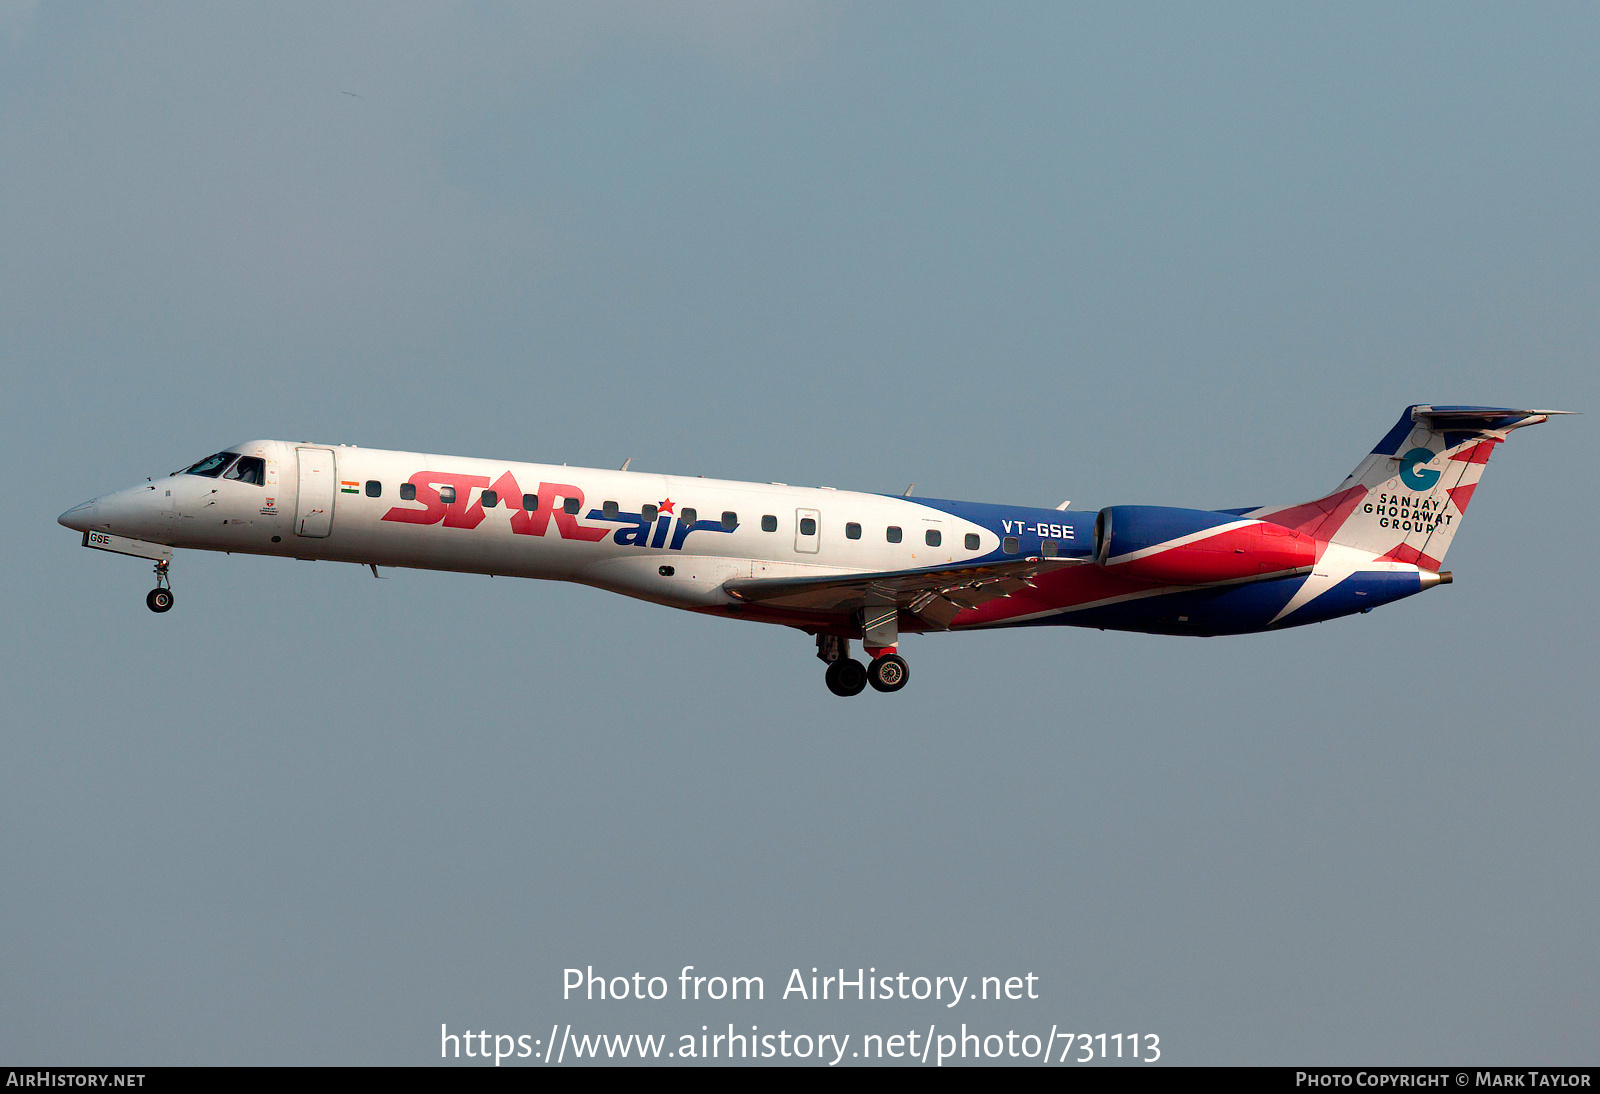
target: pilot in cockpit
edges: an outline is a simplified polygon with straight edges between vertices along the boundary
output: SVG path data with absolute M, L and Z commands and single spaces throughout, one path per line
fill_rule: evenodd
M 219 477 L 260 486 L 265 483 L 265 460 L 259 457 L 241 456 L 237 453 L 221 452 L 208 457 L 186 469 L 182 473 L 214 478 Z

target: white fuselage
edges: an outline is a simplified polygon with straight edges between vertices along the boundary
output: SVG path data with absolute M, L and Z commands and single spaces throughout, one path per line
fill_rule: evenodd
M 322 445 L 257 440 L 228 450 L 266 461 L 262 483 L 180 473 L 97 499 L 79 517 L 84 526 L 177 547 L 580 582 L 667 605 L 704 611 L 733 603 L 721 587 L 730 579 L 892 571 L 961 562 L 997 551 L 1001 538 L 987 528 L 911 500 L 857 492 Z

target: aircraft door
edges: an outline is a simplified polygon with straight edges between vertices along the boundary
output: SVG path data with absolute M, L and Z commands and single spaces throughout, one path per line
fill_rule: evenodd
M 796 509 L 796 520 L 795 551 L 802 553 L 818 553 L 820 541 L 820 512 L 813 509 Z
M 298 461 L 298 483 L 295 526 L 295 534 L 310 538 L 321 538 L 330 535 L 336 484 L 335 459 L 332 449 L 298 447 L 297 451 Z

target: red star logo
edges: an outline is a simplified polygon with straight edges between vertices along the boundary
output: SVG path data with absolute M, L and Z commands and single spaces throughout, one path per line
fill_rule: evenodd
M 658 512 L 661 514 L 674 514 L 674 504 L 670 498 L 662 501 L 658 506 Z

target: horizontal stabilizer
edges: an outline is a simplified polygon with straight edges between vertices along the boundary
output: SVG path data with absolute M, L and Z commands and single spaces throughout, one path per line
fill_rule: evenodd
M 1554 415 L 1568 415 L 1578 413 L 1571 411 L 1499 408 L 1466 406 L 1417 406 L 1414 411 L 1414 419 L 1419 420 L 1426 418 L 1439 423 L 1460 424 L 1471 424 L 1478 428 L 1499 429 L 1529 417 L 1546 417 Z

